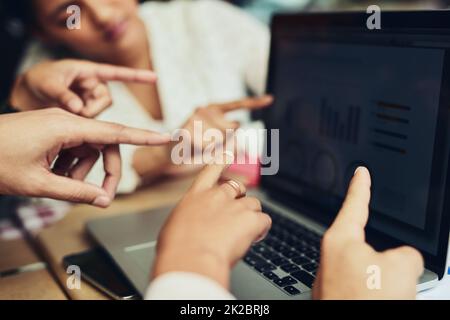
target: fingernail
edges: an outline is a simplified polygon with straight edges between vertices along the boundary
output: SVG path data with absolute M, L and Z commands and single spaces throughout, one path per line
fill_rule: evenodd
M 152 78 L 152 80 L 157 78 L 157 76 L 153 71 L 147 70 L 139 70 L 139 75 L 143 77 Z
M 169 142 L 172 141 L 172 135 L 168 133 L 158 133 L 158 135 L 156 138 L 154 134 L 149 138 L 149 144 L 153 144 L 158 143 L 164 144 Z
M 99 196 L 94 200 L 93 205 L 99 207 L 104 208 L 108 207 L 111 203 L 111 199 L 109 197 L 105 196 Z
M 261 242 L 266 239 L 267 235 L 268 237 L 269 232 L 266 233 L 258 238 L 254 243 L 257 244 Z
M 354 173 L 355 176 L 358 172 L 359 171 L 363 169 L 365 167 L 361 167 L 361 166 L 357 168 L 356 169 Z

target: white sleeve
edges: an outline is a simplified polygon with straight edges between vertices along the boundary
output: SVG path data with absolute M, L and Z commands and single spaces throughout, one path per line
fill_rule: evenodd
M 35 65 L 44 61 L 50 60 L 54 59 L 53 55 L 38 41 L 32 41 L 26 48 L 24 54 L 17 70 L 17 75 L 23 74 Z
M 248 17 L 248 21 L 244 24 L 243 22 L 242 28 L 250 35 L 251 35 L 249 40 L 245 41 L 246 49 L 242 56 L 247 59 L 245 62 L 245 72 L 246 82 L 249 88 L 257 95 L 261 95 L 265 93 L 269 67 L 270 45 L 270 33 L 267 27 L 252 17 Z
M 199 5 L 203 5 L 206 13 L 208 13 L 215 30 L 234 53 L 233 56 L 234 60 L 238 62 L 239 66 L 243 73 L 247 86 L 257 95 L 261 95 L 265 93 L 270 51 L 270 31 L 267 26 L 243 10 L 233 5 L 223 1 L 211 0 L 204 0 L 199 2 Z
M 235 298 L 226 290 L 216 282 L 204 276 L 195 273 L 179 272 L 174 272 L 172 273 L 168 273 L 157 278 L 150 284 L 145 297 L 146 300 L 235 300 Z

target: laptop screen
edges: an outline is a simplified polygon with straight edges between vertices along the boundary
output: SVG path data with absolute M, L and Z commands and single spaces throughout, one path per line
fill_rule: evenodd
M 344 27 L 337 23 L 295 24 L 306 17 L 314 22 L 314 16 L 300 15 L 287 18 L 280 16 L 274 19 L 269 89 L 276 99 L 274 106 L 263 115 L 269 129 L 280 129 L 280 172 L 275 176 L 264 177 L 264 186 L 282 193 L 315 209 L 314 217 L 327 222 L 332 221 L 339 209 L 345 196 L 350 179 L 358 166 L 364 165 L 371 171 L 373 182 L 369 228 L 404 243 L 410 244 L 433 256 L 438 254 L 444 200 L 449 144 L 447 125 L 450 103 L 448 96 L 450 84 L 444 89 L 449 74 L 448 51 L 450 47 L 450 34 L 430 34 L 429 30 L 390 29 L 372 32 L 366 29 L 364 24 Z M 317 20 L 325 20 L 326 16 L 316 15 Z

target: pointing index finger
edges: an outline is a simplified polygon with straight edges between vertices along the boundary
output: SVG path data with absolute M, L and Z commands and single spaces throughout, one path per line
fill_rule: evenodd
M 264 96 L 257 98 L 248 98 L 233 102 L 219 105 L 216 106 L 219 110 L 225 113 L 243 109 L 248 110 L 256 110 L 264 108 L 270 106 L 274 100 L 272 96 L 266 95 L 268 96 Z
M 74 132 L 78 133 L 78 139 L 85 143 L 107 145 L 127 144 L 143 146 L 156 145 L 161 145 L 169 143 L 171 140 L 171 136 L 167 134 L 162 134 L 146 130 L 137 129 L 117 124 L 82 118 L 80 116 L 78 123 L 74 124 L 79 128 Z
M 119 81 L 130 82 L 149 83 L 153 83 L 158 79 L 155 73 L 149 70 L 139 69 L 135 69 L 110 65 L 106 64 L 94 64 L 94 68 L 93 73 L 97 77 L 102 81 Z
M 371 194 L 371 177 L 367 168 L 363 167 L 359 167 L 355 172 L 355 174 L 350 184 L 346 198 L 342 207 L 334 224 L 345 225 L 356 225 L 362 229 L 364 229 L 368 221 L 369 215 L 369 206 Z

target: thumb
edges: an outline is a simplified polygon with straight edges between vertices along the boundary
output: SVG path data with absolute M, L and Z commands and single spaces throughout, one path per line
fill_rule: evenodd
M 98 207 L 105 208 L 111 204 L 112 200 L 105 190 L 95 185 L 65 177 L 60 176 L 53 174 L 49 174 L 46 186 L 42 196 L 58 200 L 62 200 L 77 203 L 81 203 L 90 204 Z
M 46 86 L 44 90 L 45 90 L 44 94 L 51 100 L 58 104 L 58 106 L 70 112 L 75 114 L 79 114 L 82 110 L 84 106 L 83 100 L 75 93 L 61 83 L 51 83 Z

